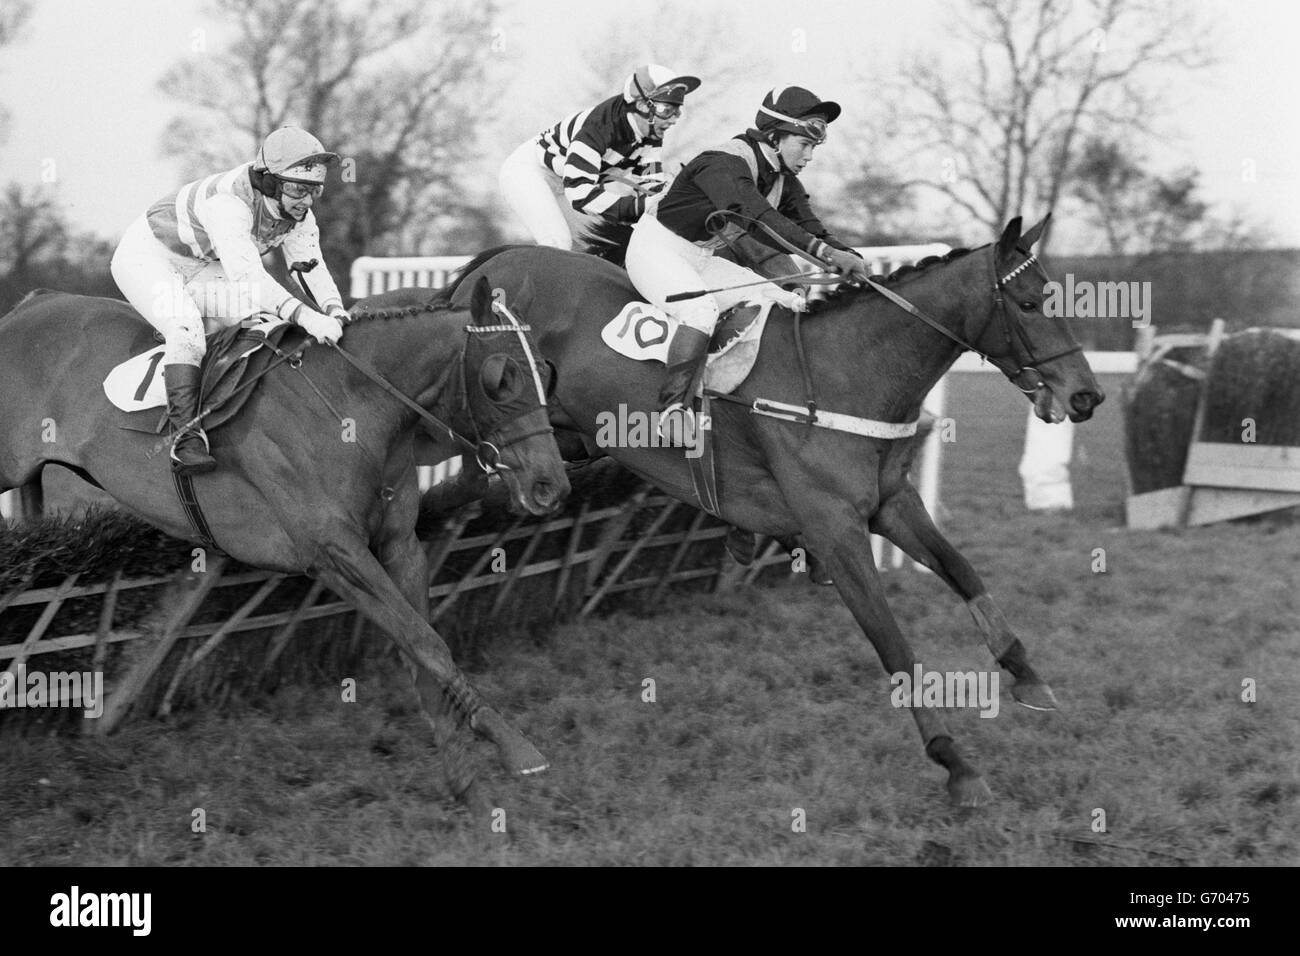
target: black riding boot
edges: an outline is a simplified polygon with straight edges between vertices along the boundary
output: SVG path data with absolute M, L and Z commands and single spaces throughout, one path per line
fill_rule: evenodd
M 706 357 L 710 339 L 708 334 L 686 326 L 679 325 L 669 345 L 665 377 L 659 394 L 660 436 L 665 439 L 674 438 L 672 424 L 674 419 L 680 420 L 683 427 L 681 441 L 672 440 L 672 444 L 686 444 L 686 437 L 694 433 L 694 414 L 690 407 L 695 377 Z
M 173 432 L 178 431 L 195 418 L 198 413 L 201 371 L 199 367 L 185 364 L 164 365 L 164 380 L 166 388 L 168 416 Z M 206 434 L 196 426 L 177 440 L 171 449 L 172 469 L 181 474 L 196 474 L 209 472 L 216 468 L 216 460 L 209 454 Z

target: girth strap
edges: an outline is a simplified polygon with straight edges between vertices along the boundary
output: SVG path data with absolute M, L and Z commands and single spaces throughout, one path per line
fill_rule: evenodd
M 204 544 L 214 551 L 221 552 L 220 548 L 215 541 L 194 489 L 192 476 L 188 474 L 181 474 L 173 470 L 172 474 L 179 501 L 191 525 Z

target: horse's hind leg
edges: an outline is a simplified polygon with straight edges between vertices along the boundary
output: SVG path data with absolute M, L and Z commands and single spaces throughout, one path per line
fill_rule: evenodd
M 1055 710 L 1058 705 L 1052 690 L 1039 676 L 1029 663 L 1026 650 L 987 591 L 982 580 L 970 564 L 938 530 L 914 487 L 908 485 L 881 503 L 870 523 L 871 530 L 888 538 L 914 559 L 934 572 L 965 600 L 995 660 L 1015 678 L 1011 694 L 1021 705 L 1040 710 Z
M 350 601 L 392 639 L 408 661 L 413 661 L 437 687 L 436 693 L 445 699 L 437 710 L 454 716 L 457 724 L 465 722 L 496 745 L 504 765 L 512 772 L 527 774 L 543 770 L 548 764 L 534 746 L 487 704 L 456 665 L 444 641 L 407 600 L 376 557 L 359 541 L 350 541 L 346 535 L 333 536 L 334 543 L 321 545 L 311 571 L 327 586 Z M 473 777 L 466 771 L 455 767 L 454 778 L 462 782 Z M 425 685 L 420 684 L 422 700 Z

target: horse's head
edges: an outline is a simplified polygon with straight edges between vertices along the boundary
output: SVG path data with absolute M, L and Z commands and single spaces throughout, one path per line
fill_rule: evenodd
M 463 376 L 466 401 L 475 432 L 480 466 L 497 470 L 510 490 L 511 509 L 517 513 L 550 514 L 560 507 L 570 490 L 564 467 L 548 418 L 547 404 L 555 383 L 555 366 L 542 358 L 522 320 L 527 288 L 511 308 L 500 291 L 493 293 L 485 276 L 474 287 L 471 302 L 472 324 L 466 327 L 467 340 L 463 356 Z
M 991 250 L 990 282 L 994 291 L 994 313 L 974 346 L 996 361 L 1033 403 L 1037 416 L 1044 421 L 1058 422 L 1067 417 L 1076 422 L 1089 419 L 1094 409 L 1105 397 L 1064 317 L 1045 315 L 1044 306 L 1049 278 L 1032 251 L 1051 214 L 1021 235 L 1021 217 L 1013 218 Z

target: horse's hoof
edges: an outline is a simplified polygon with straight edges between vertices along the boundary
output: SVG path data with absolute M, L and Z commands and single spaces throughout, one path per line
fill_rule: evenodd
M 549 763 L 531 742 L 515 729 L 499 714 L 488 708 L 483 708 L 474 715 L 472 727 L 497 745 L 503 766 L 509 773 L 527 775 L 541 772 L 548 768 Z
M 537 748 L 521 736 L 510 746 L 501 748 L 502 763 L 509 772 L 524 775 L 536 774 L 546 770 L 549 766 L 549 762 L 544 757 Z
M 951 801 L 954 805 L 969 808 L 979 807 L 990 803 L 993 798 L 991 790 L 979 774 L 971 774 L 959 777 L 950 777 L 948 788 Z
M 1033 710 L 1042 711 L 1054 711 L 1059 709 L 1059 704 L 1050 687 L 1045 682 L 1027 682 L 1021 681 L 1012 686 L 1012 696 L 1019 704 Z

